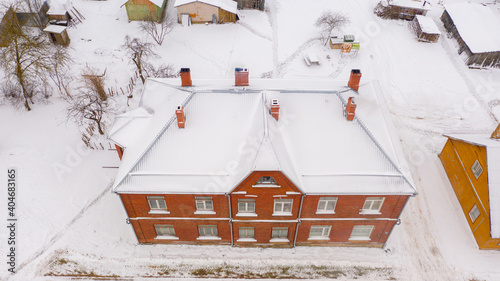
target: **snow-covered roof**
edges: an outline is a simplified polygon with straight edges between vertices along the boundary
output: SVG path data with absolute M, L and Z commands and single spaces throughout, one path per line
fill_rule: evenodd
M 49 9 L 47 12 L 48 15 L 60 15 L 64 14 L 70 9 L 71 5 L 72 4 L 68 1 L 70 0 L 51 0 L 50 2 Z
M 191 3 L 198 2 L 208 4 L 217 7 L 237 15 L 237 2 L 230 0 L 176 0 L 174 7 L 176 7 L 184 5 Z
M 424 10 L 430 10 L 430 5 L 429 1 L 424 1 L 404 0 L 391 0 L 389 4 L 393 6 L 408 8 Z
M 42 31 L 53 33 L 61 33 L 66 30 L 67 27 L 58 25 L 49 25 Z
M 446 135 L 453 139 L 461 140 L 472 144 L 486 147 L 487 159 L 487 170 L 488 180 L 489 200 L 490 211 L 491 233 L 491 238 L 500 238 L 500 139 L 492 139 L 489 134 L 452 134 L 454 135 Z
M 459 3 L 449 4 L 445 6 L 446 11 L 448 12 L 461 37 L 473 53 L 494 52 L 500 51 L 500 22 L 488 6 L 484 6 L 476 3 L 465 3 Z
M 147 80 L 139 108 L 117 117 L 110 136 L 113 141 L 126 147 L 123 158 L 114 186 L 114 191 L 120 193 L 230 193 L 251 171 L 274 170 L 281 171 L 304 192 L 310 194 L 416 194 L 410 175 L 388 113 L 383 108 L 384 104 L 373 83 L 362 85 L 356 100 L 358 106 L 356 121 L 348 122 L 344 116 L 344 106 L 348 97 L 357 95 L 336 82 L 308 82 L 313 85 L 304 90 L 296 90 L 293 81 L 279 80 L 252 80 L 252 86 L 244 89 L 231 87 L 234 81 L 220 81 L 194 82 L 197 87 L 187 88 L 175 87 L 180 81 L 168 79 Z M 186 118 L 185 129 L 178 129 L 175 112 L 178 105 L 183 105 Z M 268 113 L 271 99 L 278 99 L 281 107 L 278 122 Z
M 432 18 L 420 15 L 416 15 L 416 18 L 422 31 L 423 32 L 427 34 L 441 34 L 438 28 Z

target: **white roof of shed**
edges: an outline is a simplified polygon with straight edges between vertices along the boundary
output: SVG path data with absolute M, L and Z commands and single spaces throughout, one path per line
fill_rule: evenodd
M 61 33 L 66 30 L 67 27 L 66 26 L 54 25 L 49 25 L 42 31 L 53 33 L 57 33 L 57 34 Z
M 500 22 L 488 6 L 484 6 L 476 3 L 467 3 L 459 3 L 449 4 L 445 6 L 446 11 L 448 12 L 461 37 L 473 53 L 494 52 L 500 51 Z
M 420 15 L 416 15 L 416 18 L 422 31 L 427 34 L 441 34 L 438 28 L 432 18 Z
M 198 2 L 208 4 L 217 7 L 237 15 L 237 2 L 230 0 L 176 0 L 174 7 L 176 7 L 184 5 L 191 3 Z
M 492 139 L 489 134 L 454 134 L 452 135 L 446 135 L 451 138 L 465 141 L 472 144 L 486 147 L 487 155 L 487 171 L 488 179 L 489 201 L 490 211 L 491 233 L 491 238 L 500 238 L 500 139 Z
M 430 10 L 430 5 L 429 1 L 407 0 L 391 0 L 389 4 L 393 6 L 403 7 L 408 8 L 426 10 Z
M 178 79 L 147 80 L 139 108 L 117 117 L 110 136 L 112 140 L 126 147 L 121 165 L 114 186 L 114 191 L 120 193 L 230 193 L 251 171 L 264 170 L 280 170 L 305 193 L 334 194 L 416 194 L 410 175 L 388 113 L 383 109 L 384 103 L 372 82 L 360 87 L 361 95 L 357 96 L 357 118 L 352 122 L 346 121 L 343 111 L 346 97 L 357 95 L 334 82 L 308 82 L 320 89 L 295 90 L 293 81 L 252 80 L 253 86 L 244 89 L 231 87 L 234 81 L 224 81 L 211 85 L 188 88 L 175 87 L 166 83 L 178 84 Z M 179 105 L 183 105 L 186 118 L 185 129 L 178 129 L 174 109 Z M 272 99 L 278 99 L 280 104 L 280 117 L 278 122 L 269 113 L 269 104 Z M 278 90 L 269 90 L 271 85 L 285 87 Z M 343 94 L 330 89 L 345 90 Z M 203 84 L 195 80 L 195 85 Z

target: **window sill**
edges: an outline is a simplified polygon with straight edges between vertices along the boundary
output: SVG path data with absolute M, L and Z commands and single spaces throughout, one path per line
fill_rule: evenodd
M 309 237 L 308 240 L 324 240 L 322 241 L 330 240 L 330 238 L 328 237 Z
M 238 242 L 257 242 L 257 240 L 253 238 L 241 238 L 236 240 Z
M 156 237 L 155 238 L 155 239 L 160 240 L 179 240 L 179 238 L 174 236 L 158 236 Z
M 252 185 L 252 187 L 257 188 L 279 188 L 282 186 L 270 184 L 260 184 L 258 185 Z
M 255 213 L 238 213 L 236 214 L 235 215 L 235 216 L 242 217 L 255 217 L 259 216 Z
M 209 236 L 201 236 L 196 239 L 198 240 L 221 240 L 221 237 Z
M 370 212 L 372 211 L 362 211 L 358 213 L 361 215 L 381 215 L 381 212 L 376 211 Z
M 268 242 L 290 242 L 288 239 L 284 238 L 273 238 Z
M 151 210 L 150 209 L 149 214 L 170 214 L 170 212 L 166 210 Z
M 272 216 L 294 216 L 290 213 L 273 213 Z
M 315 213 L 320 215 L 323 214 L 336 214 L 335 211 L 318 211 Z
M 195 211 L 194 214 L 197 215 L 213 215 L 217 213 L 213 211 L 212 211 Z
M 368 241 L 372 240 L 370 238 L 360 237 L 358 238 L 350 238 L 347 240 L 352 241 Z

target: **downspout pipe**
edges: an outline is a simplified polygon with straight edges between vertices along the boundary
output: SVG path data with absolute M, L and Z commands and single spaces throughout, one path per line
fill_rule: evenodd
M 229 211 L 229 222 L 230 228 L 231 242 L 231 246 L 234 246 L 234 238 L 233 231 L 232 216 L 232 212 L 231 199 L 230 194 L 226 193 L 225 195 L 228 197 Z
M 301 219 L 300 221 L 302 209 L 303 204 L 303 200 L 306 195 L 307 194 L 303 194 L 301 197 L 300 205 L 299 208 L 299 212 L 297 220 L 298 220 L 295 233 L 293 244 L 293 248 L 297 247 L 296 246 L 296 242 L 298 233 L 299 226 L 301 225 Z

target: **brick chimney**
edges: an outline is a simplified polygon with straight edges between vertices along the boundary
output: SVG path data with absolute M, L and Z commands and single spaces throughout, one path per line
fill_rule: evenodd
M 179 128 L 185 128 L 185 117 L 183 109 L 183 106 L 178 106 L 176 110 L 177 122 Z
M 348 102 L 346 108 L 346 119 L 349 121 L 353 121 L 353 120 L 355 116 L 355 111 L 357 106 L 354 101 L 354 99 L 353 97 L 349 97 Z
M 182 84 L 183 87 L 188 86 L 192 86 L 192 82 L 190 72 L 190 68 L 181 68 L 180 73 Z
M 494 131 L 491 136 L 491 138 L 496 139 L 500 139 L 500 122 Z
M 352 69 L 351 71 L 350 78 L 348 84 L 348 86 L 357 92 L 359 88 L 359 83 L 362 75 L 360 70 L 358 69 Z
M 271 107 L 270 112 L 273 117 L 278 121 L 279 117 L 279 111 L 280 107 L 278 99 L 273 99 L 271 102 Z
M 249 86 L 249 74 L 248 69 L 244 68 L 235 68 L 235 86 Z

